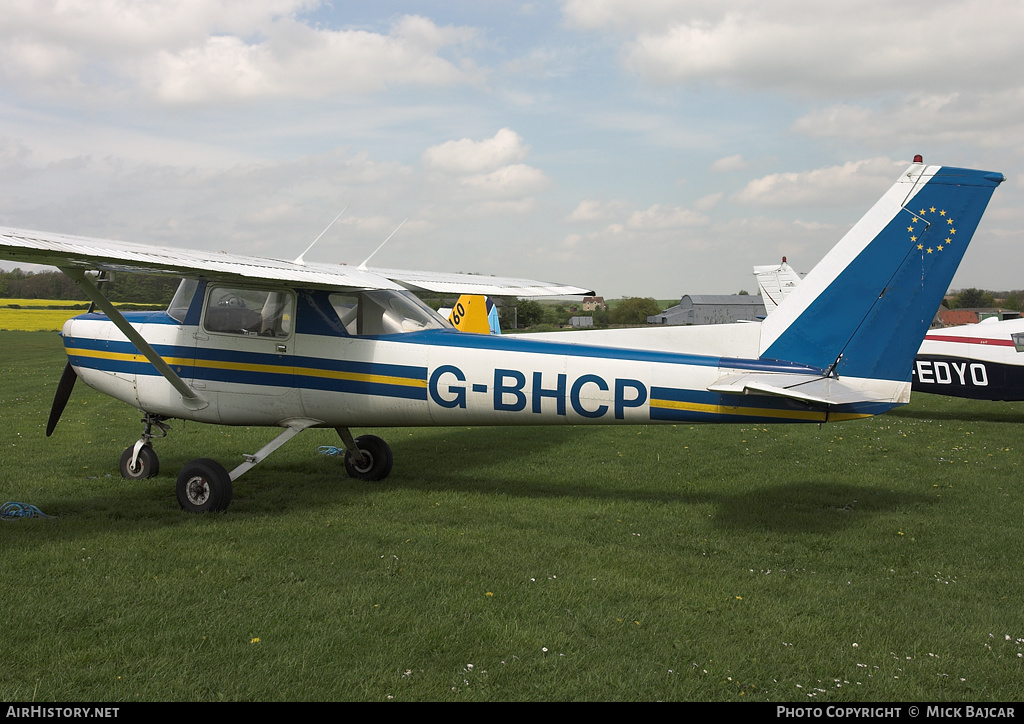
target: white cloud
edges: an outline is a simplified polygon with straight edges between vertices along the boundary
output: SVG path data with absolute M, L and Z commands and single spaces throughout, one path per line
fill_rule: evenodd
M 618 33 L 623 36 L 622 63 L 632 72 L 655 83 L 686 83 L 706 81 L 747 88 L 774 88 L 815 95 L 872 94 L 887 90 L 916 89 L 939 92 L 953 84 L 967 83 L 996 90 L 1007 83 L 1020 84 L 1015 70 L 1024 60 L 1024 47 L 1017 40 L 1024 31 L 1024 6 L 1014 0 L 999 0 L 967 6 L 957 0 L 914 1 L 895 4 L 880 0 L 824 4 L 810 0 L 703 2 L 673 2 L 666 0 L 568 0 L 562 4 L 565 17 L 574 27 Z
M 708 212 L 715 208 L 724 197 L 724 192 L 715 192 L 699 199 L 694 203 L 694 207 L 697 211 L 704 212 Z
M 741 154 L 736 154 L 716 160 L 711 167 L 711 171 L 718 173 L 722 173 L 739 170 L 747 168 L 748 164 Z
M 627 202 L 620 201 L 603 202 L 593 199 L 582 200 L 565 220 L 572 222 L 582 222 L 607 221 L 621 216 L 628 208 Z
M 921 148 L 933 147 L 939 144 L 961 145 L 970 144 L 982 148 L 998 148 L 1024 151 L 1024 88 L 1016 87 L 993 93 L 981 94 L 965 91 L 936 94 L 913 94 L 876 104 L 839 103 L 813 110 L 795 120 L 791 130 L 809 137 L 853 139 L 881 145 L 895 138 L 905 145 L 920 144 Z
M 681 16 L 702 12 L 712 12 L 725 6 L 721 0 L 692 1 L 681 4 L 678 0 L 562 0 L 563 13 L 568 23 L 572 26 L 589 30 L 608 28 L 623 28 L 628 30 L 664 28 L 665 22 L 677 19 Z
M 688 228 L 707 224 L 710 220 L 704 215 L 679 206 L 655 204 L 644 210 L 633 212 L 627 220 L 628 227 L 638 230 L 659 230 Z
M 400 85 L 439 86 L 480 82 L 483 74 L 468 61 L 454 62 L 442 56 L 471 41 L 476 32 L 472 28 L 437 25 L 427 18 L 409 15 L 398 18 L 387 33 L 355 29 L 324 30 L 301 21 L 298 14 L 321 4 L 312 0 L 155 0 L 145 3 L 116 0 L 31 2 L 27 0 L 9 0 L 0 6 L 0 78 L 37 95 L 62 96 L 69 93 L 152 98 L 166 105 L 208 104 L 281 98 L 316 98 L 344 92 L 369 93 Z
M 494 137 L 480 141 L 465 138 L 455 141 L 450 141 L 428 148 L 422 156 L 423 165 L 430 169 L 453 175 L 466 174 L 477 174 L 495 171 L 501 167 L 523 160 L 529 151 L 521 136 L 508 128 L 503 128 L 496 133 Z
M 548 185 L 548 180 L 544 173 L 537 169 L 524 164 L 511 164 L 485 174 L 476 174 L 464 177 L 459 181 L 463 186 L 473 190 L 485 196 L 507 198 L 527 196 L 537 193 Z
M 488 213 L 524 213 L 533 208 L 535 202 L 532 197 L 549 186 L 550 181 L 544 172 L 521 161 L 528 155 L 529 147 L 520 135 L 507 128 L 502 128 L 493 137 L 477 141 L 467 138 L 450 141 L 430 147 L 422 154 L 421 163 L 430 176 L 425 182 L 426 192 L 440 206 L 457 215 Z
M 768 206 L 826 206 L 843 205 L 879 196 L 889 186 L 907 163 L 886 158 L 874 158 L 803 172 L 775 173 L 750 181 L 746 187 L 732 197 L 736 202 Z
M 686 228 L 691 228 L 709 223 L 709 218 L 702 213 L 676 205 L 654 204 L 643 210 L 634 209 L 628 202 L 621 200 L 602 202 L 590 198 L 579 203 L 566 220 L 574 223 L 609 222 L 604 231 L 616 234 L 630 230 L 636 232 L 661 231 Z M 722 194 L 712 194 L 697 203 L 705 207 L 701 210 L 711 210 Z

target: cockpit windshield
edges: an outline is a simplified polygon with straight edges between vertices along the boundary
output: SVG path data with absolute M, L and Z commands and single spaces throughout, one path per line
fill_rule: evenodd
M 354 336 L 392 334 L 433 329 L 451 328 L 450 323 L 410 292 L 383 290 L 347 293 L 338 292 L 330 295 L 331 304 L 350 335 Z
M 198 281 L 194 279 L 182 279 L 177 290 L 168 307 L 167 314 L 180 323 L 184 323 L 189 308 L 195 293 L 198 287 Z

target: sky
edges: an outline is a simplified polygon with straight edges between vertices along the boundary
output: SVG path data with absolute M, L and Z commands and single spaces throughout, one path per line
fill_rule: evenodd
M 1024 4 L 1016 0 L 772 0 L 569 0 L 537 2 L 502 0 L 5 0 L 0 5 L 0 225 L 171 246 L 293 259 L 344 209 L 344 213 L 306 256 L 307 261 L 361 263 L 402 224 L 370 265 L 515 276 L 587 286 L 607 298 L 757 292 L 750 267 L 786 258 L 798 271 L 809 271 L 918 155 L 927 163 L 983 169 L 1005 174 L 953 283 L 953 288 L 1024 289 L 1024 189 Z

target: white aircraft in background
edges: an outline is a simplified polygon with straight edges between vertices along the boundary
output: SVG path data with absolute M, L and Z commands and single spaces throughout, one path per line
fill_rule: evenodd
M 380 481 L 392 471 L 391 447 L 373 434 L 352 438 L 350 427 L 369 426 L 814 422 L 864 418 L 909 402 L 912 359 L 1002 174 L 923 164 L 919 157 L 763 323 L 564 332 L 519 336 L 472 334 L 457 331 L 413 295 L 412 291 L 501 295 L 592 294 L 583 288 L 519 280 L 310 264 L 164 248 L 13 229 L 0 229 L 0 258 L 57 266 L 74 279 L 103 313 L 88 313 L 69 320 L 61 331 L 68 361 L 46 431 L 51 433 L 77 378 L 143 412 L 143 435 L 121 455 L 120 470 L 127 479 L 154 476 L 160 466 L 151 439 L 165 436 L 169 418 L 220 424 L 279 427 L 284 431 L 229 472 L 218 462 L 202 457 L 184 465 L 175 488 L 181 508 L 195 512 L 224 510 L 232 498 L 232 483 L 303 429 L 335 428 L 345 445 L 345 468 L 355 478 Z M 148 271 L 185 277 L 166 312 L 120 313 L 106 298 L 89 272 Z
M 927 334 L 914 361 L 912 390 L 967 398 L 1004 401 L 1024 401 L 1024 319 L 1019 318 L 1000 321 L 991 318 L 975 324 L 931 330 Z

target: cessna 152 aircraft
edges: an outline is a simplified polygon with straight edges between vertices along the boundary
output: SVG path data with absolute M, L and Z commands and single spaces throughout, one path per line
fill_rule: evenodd
M 68 363 L 54 402 L 47 433 L 52 432 L 77 378 L 143 412 L 144 432 L 121 456 L 120 471 L 128 479 L 155 476 L 159 466 L 151 441 L 165 435 L 172 417 L 227 425 L 278 426 L 284 431 L 229 472 L 218 462 L 203 457 L 186 464 L 176 479 L 180 507 L 195 512 L 224 510 L 232 498 L 232 483 L 299 432 L 312 427 L 335 428 L 345 445 L 345 468 L 355 478 L 380 481 L 393 469 L 392 449 L 377 436 L 352 437 L 350 427 L 369 426 L 715 422 L 823 422 L 868 417 L 908 402 L 913 357 L 1002 174 L 924 164 L 919 157 L 764 322 L 716 326 L 562 332 L 524 336 L 474 334 L 457 331 L 409 292 L 416 291 L 494 295 L 589 294 L 584 288 L 507 279 L 310 264 L 180 250 L 14 229 L 0 229 L 0 258 L 57 266 L 78 282 L 100 311 L 69 319 L 62 332 Z M 106 298 L 91 273 L 146 271 L 185 277 L 166 312 L 121 314 Z

